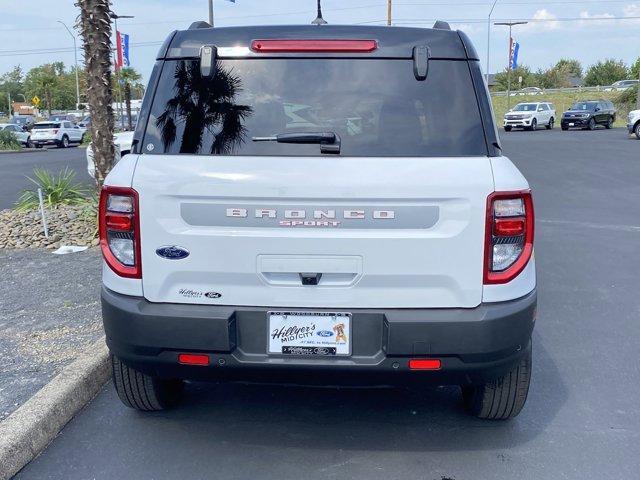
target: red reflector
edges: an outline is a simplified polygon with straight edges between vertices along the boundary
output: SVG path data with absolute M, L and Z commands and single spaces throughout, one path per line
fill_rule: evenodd
M 439 370 L 441 367 L 441 359 L 410 359 L 409 362 L 409 368 L 412 370 Z
M 127 215 L 122 215 L 106 214 L 106 226 L 108 230 L 127 231 L 132 231 L 132 220 L 131 216 Z
M 377 49 L 377 40 L 340 40 L 336 39 L 324 40 L 298 40 L 293 39 L 289 40 L 252 40 L 251 49 L 256 52 L 266 53 L 289 52 L 332 52 L 336 53 L 345 52 L 371 52 Z
M 209 365 L 210 361 L 209 356 L 204 354 L 178 354 L 178 362 L 181 364 L 190 365 L 205 366 Z
M 495 221 L 494 234 L 500 236 L 515 236 L 524 234 L 525 228 L 525 218 L 518 218 L 516 219 L 496 219 Z

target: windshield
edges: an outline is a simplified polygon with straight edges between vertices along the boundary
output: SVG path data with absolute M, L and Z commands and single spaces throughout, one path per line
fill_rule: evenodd
M 537 104 L 519 104 L 514 107 L 513 111 L 523 111 L 528 112 L 537 110 Z
M 571 108 L 571 110 L 594 111 L 597 106 L 597 102 L 577 102 Z
M 483 128 L 468 65 L 465 61 L 430 61 L 427 81 L 416 81 L 411 60 L 295 59 L 218 60 L 216 76 L 211 80 L 201 78 L 197 60 L 165 61 L 154 98 L 142 147 L 144 153 L 160 154 L 259 155 L 320 156 L 318 145 L 252 142 L 250 138 L 297 132 L 333 132 L 341 137 L 341 154 L 345 156 L 459 156 L 488 155 Z
M 35 130 L 42 130 L 47 129 L 60 128 L 60 123 L 41 123 L 33 126 L 34 131 Z

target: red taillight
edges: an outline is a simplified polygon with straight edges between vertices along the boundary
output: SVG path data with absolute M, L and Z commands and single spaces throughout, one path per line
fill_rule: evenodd
M 138 194 L 134 189 L 126 187 L 120 187 L 104 186 L 101 191 L 99 207 L 99 231 L 101 248 L 105 262 L 117 275 L 128 278 L 141 278 L 141 250 Z
M 265 39 L 263 40 L 253 40 L 251 44 L 251 49 L 256 52 L 265 53 L 293 53 L 316 52 L 341 53 L 361 53 L 371 52 L 377 49 L 377 40 L 351 40 L 329 39 L 318 39 L 314 40 L 304 39 Z
M 178 361 L 180 364 L 201 366 L 205 366 L 209 365 L 210 361 L 209 356 L 205 354 L 178 354 Z
M 54 129 L 53 132 L 54 135 L 58 133 L 58 129 Z
M 525 221 L 522 217 L 517 219 L 496 219 L 494 223 L 494 234 L 497 236 L 515 236 L 524 234 L 525 230 Z
M 484 284 L 500 284 L 509 282 L 522 272 L 529 261 L 533 252 L 534 230 L 534 213 L 532 197 L 530 191 L 518 191 L 514 192 L 494 192 L 487 198 L 484 273 Z
M 409 369 L 414 370 L 439 370 L 441 367 L 441 359 L 410 359 L 409 362 Z
M 107 230 L 120 231 L 131 231 L 133 226 L 132 216 L 128 215 L 107 213 L 106 216 L 106 224 Z

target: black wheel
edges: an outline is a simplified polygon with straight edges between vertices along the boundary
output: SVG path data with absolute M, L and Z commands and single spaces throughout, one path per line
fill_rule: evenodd
M 516 417 L 524 406 L 527 398 L 531 376 L 531 347 L 520 361 L 518 365 L 503 377 L 480 386 L 470 387 L 463 387 L 462 391 L 466 409 L 473 415 L 479 418 L 495 420 L 505 420 Z
M 561 125 L 561 130 L 563 131 L 567 131 L 568 129 L 568 127 L 563 125 Z
M 639 122 L 635 125 L 634 132 L 634 133 L 638 140 L 640 140 L 640 122 Z
M 512 129 L 512 127 L 510 126 L 504 126 L 504 130 L 507 132 L 510 132 Z
M 34 143 L 31 141 L 30 136 L 27 140 L 26 147 L 29 148 L 34 148 Z
M 545 127 L 546 127 L 546 129 L 550 130 L 554 128 L 554 119 L 555 118 L 551 117 L 548 123 Z
M 588 123 L 587 125 L 587 129 L 590 130 L 594 130 L 596 126 L 596 123 L 594 118 L 591 118 Z
M 532 121 L 531 125 L 528 129 L 528 130 L 533 131 L 537 130 L 537 120 L 534 118 Z
M 36 143 L 35 148 L 39 149 L 43 148 L 43 145 L 39 144 L 37 144 Z
M 69 146 L 69 140 L 67 136 L 65 134 L 58 145 L 59 148 L 68 148 Z
M 118 357 L 111 355 L 113 381 L 119 398 L 128 407 L 142 411 L 160 411 L 175 405 L 180 401 L 184 383 L 180 380 L 168 380 L 152 377 L 129 367 L 120 361 Z
M 611 129 L 613 125 L 613 119 L 610 117 L 605 125 L 606 130 L 607 129 Z

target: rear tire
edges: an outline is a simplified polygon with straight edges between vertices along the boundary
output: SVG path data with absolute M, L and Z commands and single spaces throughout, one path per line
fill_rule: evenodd
M 547 125 L 546 126 L 545 125 L 546 129 L 550 130 L 554 128 L 554 120 L 552 116 L 549 121 Z
M 159 411 L 176 405 L 181 398 L 184 384 L 181 380 L 169 380 L 152 377 L 136 370 L 122 363 L 118 357 L 111 355 L 113 380 L 119 399 L 128 407 L 142 411 Z
M 613 119 L 610 117 L 605 125 L 606 130 L 607 129 L 611 129 L 613 125 Z
M 512 129 L 512 127 L 510 126 L 504 126 L 504 130 L 507 132 L 510 132 Z
M 561 125 L 561 130 L 563 131 L 567 131 L 568 129 L 568 127 L 564 126 Z
M 635 135 L 638 140 L 640 140 L 640 122 L 638 122 L 635 126 L 634 131 Z
M 473 415 L 481 419 L 502 420 L 511 419 L 518 415 L 524 406 L 527 398 L 531 376 L 531 347 L 517 365 L 508 373 L 504 376 L 486 384 L 472 387 L 463 387 L 462 391 L 466 409 Z
M 69 140 L 67 136 L 65 134 L 58 145 L 59 148 L 68 148 L 69 146 Z
M 26 148 L 34 148 L 34 144 L 31 140 L 30 137 L 27 139 Z

